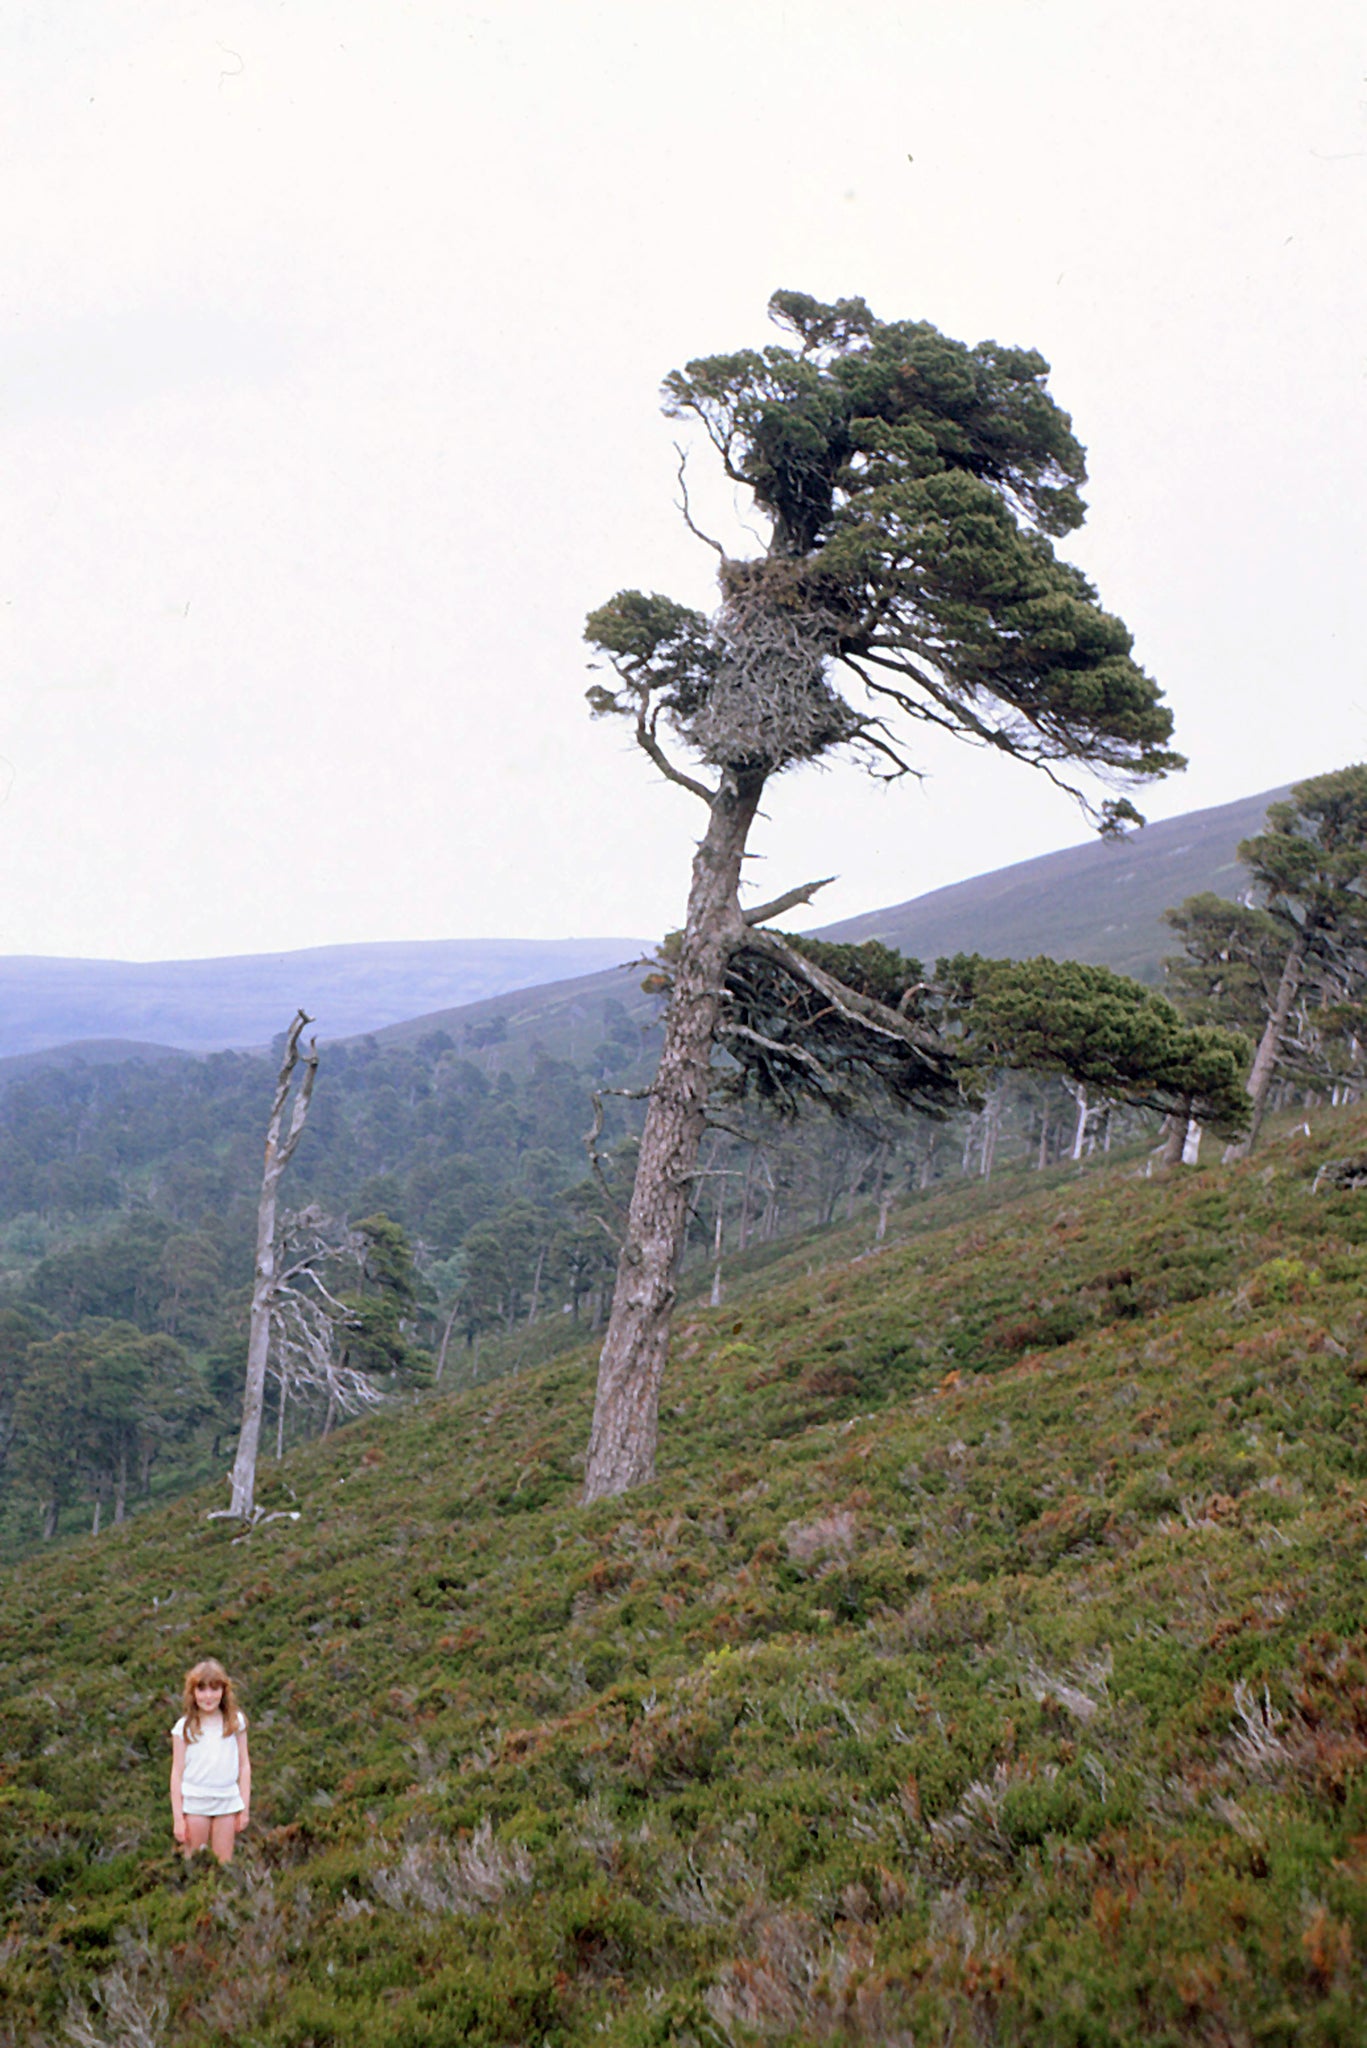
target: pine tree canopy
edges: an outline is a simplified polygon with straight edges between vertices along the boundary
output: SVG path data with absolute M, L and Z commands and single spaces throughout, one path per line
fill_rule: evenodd
M 1367 765 L 1357 764 L 1294 785 L 1290 797 L 1268 806 L 1268 831 L 1240 844 L 1239 857 L 1254 877 L 1268 914 L 1284 927 L 1304 932 L 1316 950 L 1367 936 Z
M 1102 607 L 1083 572 L 1056 556 L 1052 543 L 1082 524 L 1085 460 L 1068 418 L 1046 391 L 1048 365 L 1038 353 L 985 342 L 970 348 L 922 321 L 881 322 L 859 298 L 825 305 L 799 292 L 777 292 L 769 311 L 793 342 L 692 361 L 664 381 L 665 413 L 700 423 L 731 480 L 748 489 L 770 526 L 766 551 L 757 561 L 720 557 L 721 607 L 713 620 L 661 597 L 625 590 L 590 617 L 586 636 L 617 670 L 618 688 L 590 692 L 595 711 L 631 714 L 650 752 L 660 714 L 699 757 L 724 771 L 767 773 L 843 745 L 859 745 L 876 773 L 897 775 L 911 766 L 881 714 L 901 712 L 1045 768 L 1073 760 L 1135 780 L 1157 776 L 1183 764 L 1168 746 L 1173 722 L 1156 686 L 1132 660 L 1130 632 Z M 864 685 L 870 708 L 859 712 L 835 686 L 841 674 Z M 1101 808 L 1111 823 L 1138 816 L 1123 798 Z
M 1256 1040 L 1263 1030 L 1286 957 L 1285 928 L 1263 910 L 1205 891 L 1164 912 L 1164 918 L 1181 937 L 1184 953 L 1167 958 L 1163 963 L 1172 1000 L 1191 1023 L 1225 1025 Z
M 1166 998 L 1105 967 L 1042 957 L 1021 962 L 962 955 L 937 963 L 936 982 L 961 1033 L 961 1062 L 984 1073 L 1003 1068 L 1057 1073 L 1119 1101 L 1169 1112 L 1178 1106 L 1230 1136 L 1246 1127 L 1251 1109 L 1244 1081 L 1253 1048 L 1241 1035 L 1220 1027 L 1188 1024 Z

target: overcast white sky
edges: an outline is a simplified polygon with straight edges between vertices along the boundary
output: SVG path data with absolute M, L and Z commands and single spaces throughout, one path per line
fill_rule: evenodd
M 0 27 L 4 511 L 0 528 L 0 951 L 156 959 L 372 939 L 656 932 L 680 921 L 697 807 L 585 714 L 584 612 L 626 584 L 710 605 L 712 560 L 678 525 L 671 426 L 656 409 L 660 377 L 693 355 L 762 342 L 774 287 L 866 296 L 878 314 L 1041 348 L 1090 456 L 1090 523 L 1071 544 L 1172 701 L 1191 770 L 1139 799 L 1153 817 L 1220 802 L 1367 755 L 1362 622 L 1367 414 L 1367 33 L 1354 0 L 687 0 L 31 0 L 9 0 Z M 1086 836 L 1077 812 L 1029 773 L 946 744 L 926 750 L 927 781 L 880 792 L 849 766 L 778 781 L 753 872 L 765 892 L 836 871 L 820 915 L 847 916 Z M 696 490 L 714 525 L 732 516 L 698 461 Z

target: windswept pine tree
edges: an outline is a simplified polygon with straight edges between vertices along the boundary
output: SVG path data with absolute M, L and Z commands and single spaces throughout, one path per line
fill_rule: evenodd
M 1123 1103 L 1173 1116 L 1182 1132 L 1192 1117 L 1233 1138 L 1246 1128 L 1252 1110 L 1244 1082 L 1253 1049 L 1244 1037 L 1219 1025 L 1187 1023 L 1166 997 L 1102 966 L 1042 957 L 1022 962 L 961 955 L 938 964 L 936 984 L 963 1034 L 963 1059 L 986 1076 L 997 1070 L 1025 1070 L 1061 1076 L 1072 1093 L 1078 1112 L 1071 1157 L 1080 1159 L 1090 1111 L 1104 1104 Z
M 1280 933 L 1280 972 L 1248 1082 L 1253 1111 L 1247 1146 L 1256 1142 L 1295 1002 L 1309 976 L 1317 973 L 1335 983 L 1335 993 L 1361 977 L 1356 970 L 1367 944 L 1367 765 L 1358 764 L 1294 785 L 1289 799 L 1269 806 L 1267 831 L 1240 845 L 1240 858 L 1252 875 L 1265 912 Z
M 1286 953 L 1282 930 L 1275 919 L 1249 903 L 1233 901 L 1208 890 L 1186 899 L 1163 915 L 1182 940 L 1183 952 L 1163 961 L 1168 990 L 1174 1002 L 1192 1022 L 1223 1025 L 1241 1031 L 1257 1044 L 1275 1001 Z
M 661 595 L 624 590 L 589 616 L 586 635 L 614 673 L 589 693 L 595 713 L 625 717 L 647 759 L 706 808 L 683 929 L 672 952 L 666 1039 L 650 1095 L 598 1385 L 584 1489 L 589 1501 L 651 1478 L 677 1268 L 713 1079 L 714 1047 L 823 1093 L 868 1071 L 902 1100 L 930 1108 L 954 1096 L 957 1077 L 943 1042 L 917 1015 L 915 990 L 848 980 L 766 926 L 821 885 L 811 883 L 744 911 L 738 887 L 749 831 L 769 781 L 789 768 L 844 753 L 881 778 L 910 772 L 916 725 L 930 725 L 1033 766 L 1067 788 L 1074 763 L 1127 782 L 1159 776 L 1182 763 L 1169 746 L 1173 722 L 1156 686 L 1131 659 L 1131 634 L 1052 544 L 1083 523 L 1084 452 L 1046 388 L 1048 365 L 1038 353 L 987 342 L 968 348 L 922 321 L 880 321 L 859 298 L 829 304 L 786 290 L 769 303 L 789 342 L 696 360 L 665 379 L 665 413 L 700 425 L 729 480 L 748 495 L 768 538 L 758 556 L 737 560 L 716 543 L 720 605 L 710 617 Z M 1103 830 L 1139 819 L 1123 797 L 1100 807 Z M 802 1025 L 775 1034 L 770 1019 Z

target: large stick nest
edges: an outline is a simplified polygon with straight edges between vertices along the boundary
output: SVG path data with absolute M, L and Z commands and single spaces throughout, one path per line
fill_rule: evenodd
M 842 621 L 834 611 L 815 603 L 788 565 L 783 563 L 727 564 L 725 601 L 712 626 L 720 655 L 717 667 L 693 704 L 675 714 L 679 729 L 705 760 L 721 768 L 772 773 L 796 762 L 814 760 L 831 749 L 859 738 L 867 724 L 828 681 L 827 666 L 841 638 Z

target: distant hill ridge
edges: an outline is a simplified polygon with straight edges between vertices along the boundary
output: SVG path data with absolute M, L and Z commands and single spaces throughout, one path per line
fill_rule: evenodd
M 1162 911 L 1205 889 L 1234 898 L 1248 879 L 1237 858 L 1238 843 L 1261 829 L 1268 804 L 1287 792 L 1280 788 L 1150 825 L 1121 842 L 1090 841 L 927 893 L 914 899 L 816 929 L 815 937 L 856 942 L 877 939 L 928 963 L 959 950 L 1024 959 L 1041 953 L 1096 962 L 1153 984 L 1161 978 L 1161 960 L 1178 945 Z M 654 1013 L 654 999 L 642 996 L 640 966 L 631 966 L 499 997 L 464 1010 L 410 1018 L 379 1034 L 382 1042 L 405 1045 L 439 1029 L 468 1044 L 470 1033 L 507 1028 L 491 1058 L 510 1071 L 526 1063 L 535 1047 L 578 1061 L 599 1036 L 603 1000 L 616 999 L 641 1022 Z
M 70 1046 L 83 1041 L 134 1040 L 142 1057 L 156 1047 L 198 1052 L 266 1045 L 287 1023 L 301 1001 L 319 1018 L 330 1040 L 360 1034 L 439 1008 L 460 1007 L 502 993 L 609 968 L 640 953 L 640 939 L 610 936 L 547 941 L 505 939 L 362 943 L 229 958 L 146 963 L 19 956 L 0 957 L 0 1058 Z M 85 1057 L 100 1058 L 93 1045 L 82 1045 Z
M 398 1043 L 444 1028 L 465 1046 L 480 1027 L 495 1025 L 501 1034 L 495 1064 L 521 1064 L 534 1043 L 576 1060 L 601 1034 L 602 1002 L 610 996 L 643 1016 L 654 1006 L 639 994 L 641 939 L 607 938 L 558 941 L 480 940 L 361 944 L 229 959 L 140 964 L 11 956 L 0 962 L 0 1082 L 14 1078 L 13 1056 L 104 1062 L 117 1057 L 151 1058 L 167 1048 L 199 1053 L 268 1043 L 302 999 L 317 1016 L 326 1042 L 373 1033 Z M 1175 940 L 1162 911 L 1203 889 L 1234 897 L 1247 880 L 1237 860 L 1238 843 L 1261 829 L 1268 804 L 1287 792 L 1277 789 L 1152 824 L 1121 842 L 1088 841 L 819 928 L 817 936 L 845 941 L 879 940 L 927 962 L 959 950 L 1026 958 L 1040 953 L 1091 961 L 1154 983 Z M 121 1053 L 112 1040 L 137 1041 Z
M 844 941 L 878 940 L 928 962 L 960 950 L 1020 959 L 1040 954 L 1101 964 L 1151 983 L 1159 978 L 1162 958 L 1176 950 L 1176 937 L 1161 914 L 1191 895 L 1204 890 L 1235 898 L 1248 879 L 1237 858 L 1238 843 L 1262 830 L 1268 805 L 1288 793 L 1284 787 L 1156 823 L 1120 841 L 1092 840 L 821 928 L 819 937 Z

